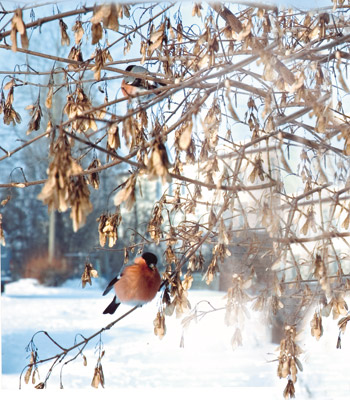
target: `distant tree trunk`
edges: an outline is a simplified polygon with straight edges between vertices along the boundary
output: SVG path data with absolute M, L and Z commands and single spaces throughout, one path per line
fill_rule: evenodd
M 52 210 L 49 215 L 49 230 L 48 249 L 48 258 L 49 264 L 51 264 L 55 256 L 55 231 L 56 219 L 56 215 L 55 210 Z

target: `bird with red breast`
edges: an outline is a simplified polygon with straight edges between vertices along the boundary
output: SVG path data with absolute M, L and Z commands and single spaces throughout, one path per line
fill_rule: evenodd
M 129 97 L 140 96 L 140 100 L 144 102 L 150 99 L 156 95 L 151 93 L 150 94 L 142 96 L 142 92 L 153 90 L 165 85 L 165 84 L 146 79 L 149 77 L 156 77 L 152 74 L 145 68 L 137 65 L 129 65 L 126 69 L 126 71 L 144 75 L 145 79 L 137 78 L 129 76 L 125 76 L 121 84 L 121 89 L 124 96 Z
M 141 257 L 136 258 L 133 264 L 126 266 L 118 276 L 112 279 L 103 293 L 103 297 L 110 292 L 114 287 L 115 295 L 112 301 L 103 312 L 103 314 L 113 314 L 119 306 L 122 303 L 133 306 L 140 306 L 151 301 L 153 299 L 160 288 L 161 278 L 156 265 L 158 261 L 155 254 L 148 252 L 144 252 Z

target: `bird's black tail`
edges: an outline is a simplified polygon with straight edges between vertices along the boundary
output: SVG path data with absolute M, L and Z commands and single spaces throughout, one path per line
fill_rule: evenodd
M 114 313 L 119 306 L 121 304 L 116 302 L 116 297 L 115 295 L 112 301 L 108 306 L 103 312 L 103 314 L 114 314 Z

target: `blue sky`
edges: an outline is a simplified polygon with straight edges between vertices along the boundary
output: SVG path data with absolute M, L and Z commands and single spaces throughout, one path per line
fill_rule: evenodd
M 328 6 L 332 6 L 332 1 L 330 0 L 281 0 L 278 0 L 274 1 L 269 1 L 268 3 L 274 4 L 278 5 L 291 6 L 298 8 L 304 8 L 302 9 L 309 8 L 316 8 Z M 264 3 L 264 1 L 261 2 Z

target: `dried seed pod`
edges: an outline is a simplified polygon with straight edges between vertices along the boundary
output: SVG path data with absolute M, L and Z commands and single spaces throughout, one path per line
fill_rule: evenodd
M 96 48 L 95 52 L 92 57 L 95 59 L 95 64 L 92 69 L 93 72 L 94 70 L 94 76 L 95 80 L 99 81 L 101 77 L 101 71 L 107 61 L 113 62 L 113 59 L 108 49 L 103 50 L 99 48 Z
M 120 148 L 121 144 L 120 140 L 118 123 L 112 121 L 115 119 L 115 115 L 111 115 L 110 121 L 111 121 L 109 125 L 108 126 L 108 136 L 107 140 L 108 146 L 111 149 L 115 150 L 119 148 Z
M 100 372 L 98 367 L 95 367 L 94 372 L 93 378 L 91 384 L 92 387 L 97 388 L 98 388 L 99 384 L 101 383 L 101 379 Z
M 10 36 L 12 44 L 11 48 L 15 53 L 17 50 L 17 31 L 20 35 L 22 48 L 27 49 L 29 46 L 29 41 L 27 36 L 26 29 L 25 25 L 23 21 L 23 16 L 22 9 L 19 8 L 15 10 L 14 15 L 11 22 L 11 31 Z
M 74 33 L 75 39 L 75 43 L 78 45 L 81 41 L 83 37 L 84 33 L 84 28 L 83 30 L 82 22 L 79 20 L 77 20 L 72 28 L 72 30 Z
M 158 339 L 162 339 L 165 336 L 166 332 L 165 317 L 163 313 L 158 311 L 157 315 L 153 323 L 154 325 L 154 334 L 160 338 Z
M 13 126 L 21 122 L 21 118 L 20 114 L 15 111 L 12 105 L 14 100 L 14 86 L 11 86 L 5 102 L 3 103 L 2 110 L 4 114 L 3 120 L 6 125 L 10 125 L 11 122 Z
M 323 333 L 322 318 L 320 314 L 321 313 L 315 312 L 312 321 L 310 322 L 311 330 L 311 335 L 315 337 L 317 341 L 318 340 L 319 340 Z
M 203 280 L 205 279 L 207 285 L 208 285 L 213 282 L 214 279 L 216 275 L 219 271 L 218 261 L 217 256 L 213 256 L 212 260 L 211 261 L 203 278 Z
M 201 18 L 202 14 L 201 16 L 201 10 L 203 9 L 200 3 L 195 3 L 192 10 L 192 17 L 196 16 L 200 18 Z
M 127 10 L 121 5 L 112 3 L 110 4 L 96 5 L 94 8 L 93 16 L 91 19 L 92 24 L 97 24 L 102 22 L 104 29 L 111 29 L 118 32 L 119 26 L 118 18 L 123 16 L 123 11 Z
M 148 57 L 151 57 L 154 51 L 158 49 L 161 50 L 162 48 L 163 41 L 166 41 L 165 30 L 165 22 L 163 22 L 159 27 L 157 30 L 153 30 L 150 34 L 148 50 Z
M 167 182 L 171 182 L 171 178 L 168 172 L 168 168 L 170 167 L 170 164 L 165 146 L 161 143 L 155 143 L 153 147 L 147 168 L 150 179 L 154 179 L 161 176 L 163 183 Z
M 92 285 L 91 278 L 98 278 L 98 272 L 94 269 L 92 264 L 90 263 L 86 263 L 85 266 L 84 271 L 81 277 L 82 285 L 83 289 L 86 285 L 87 282 L 88 284 L 89 282 L 90 286 Z
M 80 63 L 83 62 L 83 58 L 81 50 L 79 47 L 73 46 L 70 51 L 68 55 L 68 58 L 72 60 L 76 61 Z M 68 67 L 69 70 L 77 70 L 81 67 L 77 64 L 70 63 Z
M 35 386 L 35 389 L 44 389 L 45 387 L 45 383 L 43 382 L 41 382 Z
M 103 214 L 96 220 L 100 222 L 98 227 L 100 244 L 103 248 L 106 244 L 106 240 L 108 237 L 108 246 L 113 247 L 118 239 L 118 228 L 122 221 L 122 218 L 119 207 L 118 207 L 116 212 L 111 215 L 107 214 Z
M 104 228 L 108 219 L 108 215 L 104 214 L 102 214 L 97 220 L 99 223 L 98 229 L 99 235 L 99 240 L 101 247 L 104 247 L 106 242 L 107 234 Z
M 151 237 L 155 242 L 155 243 L 159 244 L 162 233 L 161 226 L 163 222 L 162 211 L 163 207 L 163 203 L 161 202 L 158 204 L 156 204 L 153 210 L 153 214 L 148 224 L 147 229 Z
M 93 208 L 92 204 L 90 201 L 90 192 L 87 185 L 86 178 L 83 176 L 78 176 L 71 180 L 70 185 L 69 196 L 69 200 L 71 208 L 70 216 L 73 222 L 73 228 L 74 232 L 78 232 L 79 228 L 85 225 L 87 215 L 90 214 Z
M 32 373 L 33 367 L 33 365 L 30 365 L 27 370 L 24 378 L 25 383 L 28 384 Z
M 182 150 L 187 150 L 189 147 L 191 143 L 192 137 L 192 129 L 193 125 L 192 121 L 189 121 L 182 126 L 180 135 L 178 141 L 179 148 Z
M 350 320 L 350 316 L 348 316 L 341 318 L 338 322 L 338 324 L 339 328 L 342 333 L 345 333 L 346 328 L 347 324 Z
M 37 358 L 37 352 L 32 350 L 30 360 L 28 366 L 24 379 L 25 383 L 28 384 L 33 371 L 34 368 L 34 373 L 36 369 L 35 365 Z
M 193 277 L 191 273 L 187 272 L 184 277 L 184 278 L 182 282 L 182 286 L 185 291 L 187 291 L 191 288 L 193 281 Z
M 27 106 L 26 109 L 31 111 L 29 111 L 29 112 L 32 117 L 29 123 L 28 128 L 26 134 L 28 135 L 33 131 L 37 131 L 40 129 L 40 125 L 42 114 L 41 108 L 38 100 L 35 104 Z
M 114 204 L 118 207 L 121 203 L 125 202 L 125 205 L 128 210 L 131 210 L 136 200 L 135 194 L 136 188 L 136 176 L 134 173 L 126 182 L 125 181 L 123 185 L 120 186 L 124 187 L 118 192 L 114 198 Z
M 92 45 L 96 44 L 102 39 L 103 35 L 103 31 L 102 24 L 100 23 L 92 23 L 91 29 L 92 39 L 91 43 Z
M 78 86 L 75 92 L 67 96 L 67 101 L 63 110 L 64 113 L 72 120 L 71 125 L 73 129 L 79 133 L 83 133 L 91 129 L 94 131 L 97 131 L 97 125 L 94 118 L 100 118 L 104 115 L 102 110 L 91 111 L 93 108 L 91 101 L 84 91 L 82 87 Z
M 294 384 L 292 380 L 288 380 L 288 382 L 285 389 L 284 390 L 283 395 L 286 400 L 290 398 L 295 398 L 295 391 Z
M 92 172 L 91 174 L 87 176 L 87 182 L 97 190 L 99 187 L 100 181 L 98 172 Z M 88 170 L 95 169 L 101 166 L 101 164 L 100 160 L 95 158 L 90 164 L 87 169 Z
M 45 103 L 46 108 L 51 109 L 52 105 L 53 90 L 53 86 L 50 84 L 49 83 L 49 88 L 48 93 L 46 98 Z
M 255 157 L 253 169 L 248 178 L 251 183 L 254 183 L 258 176 L 261 181 L 263 181 L 265 180 L 263 165 L 263 161 L 261 157 L 261 154 L 260 154 Z
M 337 340 L 336 348 L 339 349 L 341 349 L 341 333 L 339 333 Z
M 314 276 L 318 279 L 320 284 L 322 288 L 326 293 L 327 294 L 329 294 L 330 290 L 330 286 L 329 284 L 327 268 L 322 258 L 318 253 L 316 256 L 315 263 Z
M 70 39 L 67 32 L 68 27 L 62 19 L 61 20 L 60 18 L 59 23 L 61 34 L 61 44 L 62 46 L 66 45 L 69 46 L 70 44 Z

